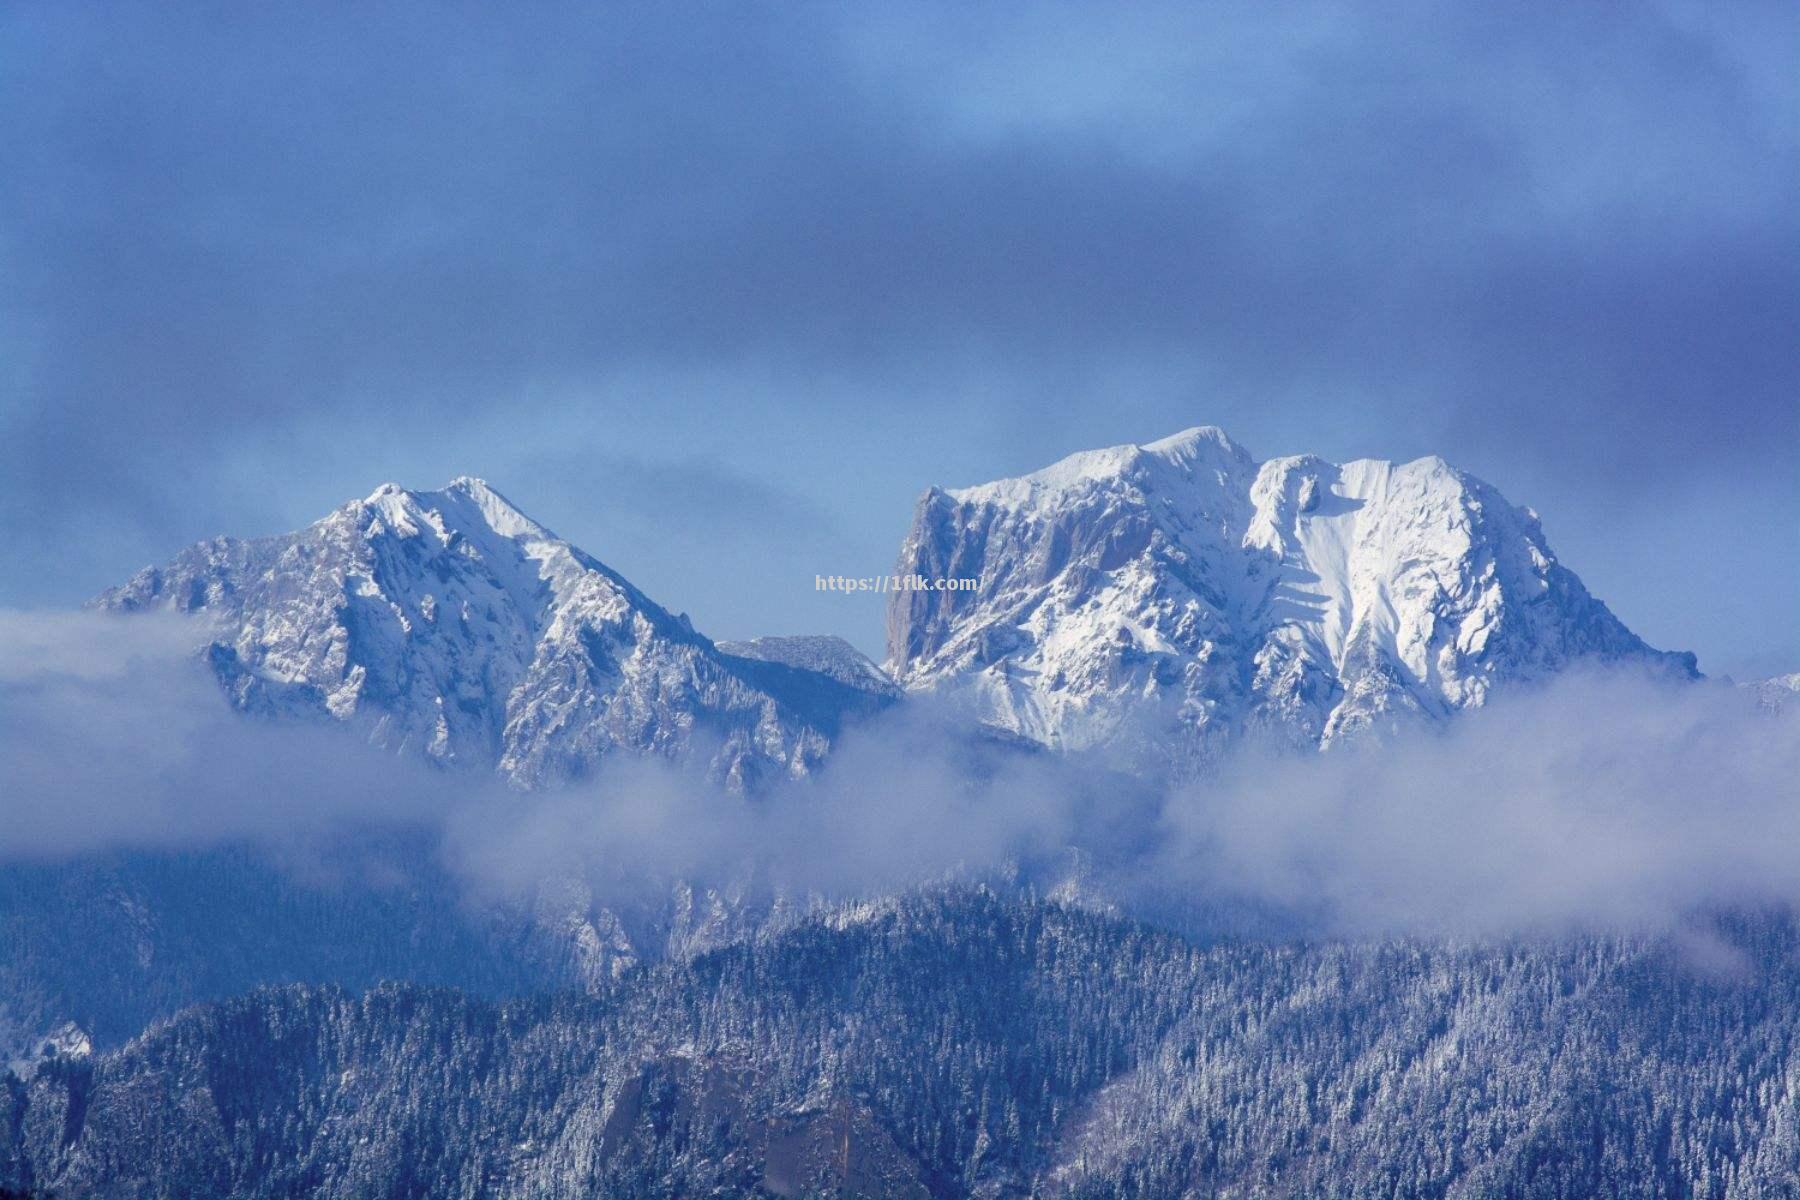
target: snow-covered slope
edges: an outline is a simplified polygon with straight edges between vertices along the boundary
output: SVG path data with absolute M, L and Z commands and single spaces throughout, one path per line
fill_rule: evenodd
M 1056 747 L 1077 750 L 1107 745 L 1182 759 L 1211 754 L 1222 738 L 1255 729 L 1298 744 L 1327 744 L 1351 731 L 1412 717 L 1432 718 L 1481 704 L 1498 685 L 1542 676 L 1581 659 L 1636 660 L 1692 676 L 1693 656 L 1654 651 L 1628 630 L 1552 555 L 1534 513 L 1512 506 L 1492 488 L 1433 457 L 1403 464 L 1366 460 L 1337 465 L 1309 455 L 1259 462 L 1215 427 L 1198 427 L 1154 443 L 1082 452 L 1028 476 L 922 496 L 896 570 L 929 578 L 979 577 L 979 590 L 896 593 L 888 612 L 889 670 L 907 689 L 958 696 L 979 716 Z
M 869 708 L 864 691 L 801 668 L 780 669 L 722 653 L 682 616 L 671 615 L 610 569 L 534 522 L 481 480 L 461 477 L 439 491 L 408 491 L 390 483 L 294 534 L 253 540 L 221 538 L 195 545 L 162 568 L 148 568 L 95 603 L 123 612 L 163 607 L 208 615 L 220 630 L 208 653 L 237 706 L 253 712 L 326 717 L 363 726 L 374 743 L 452 764 L 497 770 L 518 784 L 533 785 L 578 776 L 615 749 L 675 757 L 703 755 L 716 774 L 742 787 L 769 773 L 802 774 L 823 755 L 843 713 Z

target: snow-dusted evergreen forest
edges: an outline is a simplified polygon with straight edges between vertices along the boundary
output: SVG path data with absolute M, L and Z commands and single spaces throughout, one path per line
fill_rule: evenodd
M 808 919 L 780 933 L 639 971 L 601 989 L 499 1002 L 406 982 L 357 991 L 297 983 L 186 1011 L 99 1056 L 57 1056 L 5 1089 L 0 1154 L 13 1185 L 76 1194 L 287 1196 L 453 1195 L 1284 1196 L 1774 1197 L 1795 1195 L 1800 1174 L 1794 1059 L 1800 992 L 1795 926 L 1785 917 L 1721 917 L 1706 928 L 1730 963 L 1695 956 L 1675 939 L 1601 937 L 1518 943 L 1194 944 L 1138 925 L 1056 904 L 955 887 Z

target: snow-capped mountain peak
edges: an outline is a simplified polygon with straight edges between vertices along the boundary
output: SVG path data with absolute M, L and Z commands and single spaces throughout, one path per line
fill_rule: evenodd
M 440 529 L 447 521 L 454 528 L 484 527 L 502 537 L 547 540 L 556 540 L 554 535 L 531 519 L 481 478 L 459 475 L 441 489 L 434 491 L 411 491 L 391 482 L 382 484 L 362 502 L 397 527 L 414 527 L 421 517 Z M 437 514 L 437 521 L 432 521 L 431 514 Z
M 1535 514 L 1512 506 L 1491 487 L 1434 457 L 1399 464 L 1372 459 L 1336 464 L 1308 455 L 1259 461 L 1215 427 L 1201 426 L 1155 442 L 1080 453 L 1015 479 L 923 495 L 899 559 L 900 573 L 981 579 L 978 591 L 902 592 L 889 605 L 890 670 L 908 689 L 958 695 L 984 719 L 1055 746 L 1081 750 L 1112 742 L 1182 758 L 1209 754 L 1223 738 L 1257 728 L 1300 743 L 1325 744 L 1350 731 L 1409 717 L 1435 717 L 1483 703 L 1492 688 L 1557 670 L 1578 658 L 1638 659 L 1692 675 L 1693 657 L 1654 652 L 1626 629 L 1550 552 Z
M 362 727 L 375 743 L 454 765 L 493 768 L 523 786 L 579 775 L 616 750 L 709 760 L 717 773 L 745 786 L 761 774 L 806 772 L 824 753 L 842 715 L 870 708 L 868 694 L 800 668 L 777 672 L 724 652 L 609 568 L 537 523 L 482 480 L 462 476 L 437 491 L 416 491 L 387 483 L 292 535 L 249 540 L 219 538 L 194 546 L 163 568 L 148 568 L 95 603 L 121 612 L 160 607 L 207 614 L 220 630 L 209 657 L 235 703 L 248 710 L 333 719 Z

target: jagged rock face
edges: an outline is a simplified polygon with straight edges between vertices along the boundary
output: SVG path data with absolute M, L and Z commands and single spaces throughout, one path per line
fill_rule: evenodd
M 1216 429 L 1203 426 L 1155 443 L 1078 454 L 1029 476 L 922 496 L 896 569 L 901 574 L 981 580 L 978 590 L 897 592 L 888 614 L 889 669 L 906 689 L 958 696 L 980 717 L 1061 749 L 1101 747 L 1181 759 L 1206 758 L 1228 738 L 1255 730 L 1298 745 L 1326 745 L 1356 730 L 1480 706 L 1497 687 L 1554 672 L 1582 659 L 1632 660 L 1691 677 L 1694 657 L 1652 650 L 1614 617 L 1550 551 L 1534 513 L 1510 505 L 1496 490 L 1432 457 L 1403 465 L 1365 459 L 1339 466 L 1309 455 L 1259 462 Z
M 254 540 L 220 538 L 194 546 L 163 568 L 150 568 L 95 601 L 102 608 L 127 612 L 164 607 L 211 617 L 217 628 L 209 659 L 238 707 L 256 713 L 314 716 L 358 724 L 379 745 L 459 766 L 493 769 L 525 787 L 579 776 L 615 750 L 704 760 L 716 775 L 743 787 L 771 774 L 803 774 L 823 755 L 844 711 L 868 708 L 866 694 L 824 675 L 729 656 L 614 572 L 528 518 L 482 481 L 463 478 L 440 491 L 414 492 L 390 484 L 294 534 Z

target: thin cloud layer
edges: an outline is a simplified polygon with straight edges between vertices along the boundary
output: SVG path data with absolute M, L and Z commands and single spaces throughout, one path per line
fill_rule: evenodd
M 623 759 L 583 786 L 532 795 L 375 753 L 344 728 L 279 726 L 232 713 L 196 655 L 198 629 L 175 619 L 4 613 L 0 628 L 0 758 L 9 768 L 0 814 L 0 861 L 46 861 L 102 850 L 201 848 L 244 839 L 272 846 L 357 838 L 386 827 L 424 831 L 475 898 L 518 899 L 550 879 L 583 878 L 602 904 L 655 903 L 676 882 L 840 899 L 879 896 L 940 879 L 1003 876 L 1156 915 L 1184 908 L 1220 912 L 1242 903 L 1285 915 L 1288 928 L 1351 934 L 1426 933 L 1498 934 L 1670 923 L 1704 906 L 1800 903 L 1800 804 L 1800 705 L 1772 715 L 1739 690 L 1712 685 L 1677 687 L 1630 675 L 1580 674 L 1500 701 L 1449 726 L 1304 757 L 1240 754 L 1213 777 L 1167 791 L 1054 757 L 994 749 L 916 704 L 852 733 L 818 776 L 750 797 L 732 796 L 672 767 Z
M 104 850 L 203 848 L 242 839 L 269 841 L 350 834 L 358 828 L 441 820 L 445 798 L 429 775 L 360 744 L 339 728 L 279 726 L 233 713 L 199 657 L 205 631 L 177 617 L 122 618 L 90 613 L 0 613 L 0 861 L 45 860 Z
M 1575 674 L 1534 693 L 1505 698 L 1443 730 L 1344 749 L 1306 760 L 1245 757 L 1231 763 L 1221 779 L 1183 791 L 1166 808 L 1160 849 L 1164 868 L 1176 879 L 1208 878 L 1219 887 L 1322 916 L 1333 928 L 1349 931 L 1483 932 L 1662 921 L 1699 906 L 1800 902 L 1800 864 L 1791 851 L 1800 835 L 1800 722 L 1793 711 L 1769 714 L 1738 689 L 1709 685 L 1674 687 L 1628 674 Z

